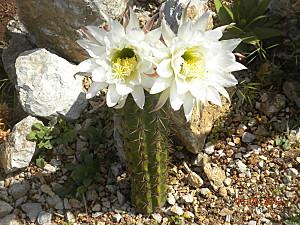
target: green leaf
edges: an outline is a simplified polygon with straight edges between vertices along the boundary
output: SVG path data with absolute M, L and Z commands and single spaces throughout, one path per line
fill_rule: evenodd
M 36 159 L 36 165 L 40 168 L 44 168 L 46 163 L 45 162 L 43 158 L 41 157 L 40 157 Z
M 51 144 L 50 140 L 47 140 L 44 144 L 44 148 L 48 149 L 48 150 L 53 148 L 52 144 Z
M 282 36 L 283 34 L 284 33 L 280 30 L 274 28 L 262 27 L 256 27 L 252 29 L 252 33 L 255 34 L 256 37 L 261 40 L 269 39 L 275 37 Z
M 265 13 L 270 2 L 270 0 L 261 0 L 259 4 L 254 8 L 250 11 L 249 15 L 248 20 L 251 21 L 255 18 L 264 14 L 265 14 Z
M 221 7 L 222 9 L 223 5 L 221 1 L 222 0 L 214 0 L 214 2 L 217 13 L 219 13 Z
M 41 122 L 36 122 L 38 123 L 34 123 L 32 126 L 32 129 L 37 130 L 43 130 L 44 126 Z
M 87 190 L 87 186 L 86 188 L 83 184 L 81 187 L 80 185 L 77 189 L 77 193 L 81 194 L 80 195 L 84 194 Z
M 36 132 L 34 131 L 32 131 L 26 136 L 27 140 L 32 141 L 36 141 L 37 137 L 36 139 Z
M 57 123 L 58 122 L 58 118 L 56 117 L 55 117 L 49 121 L 49 125 L 50 127 L 54 127 Z

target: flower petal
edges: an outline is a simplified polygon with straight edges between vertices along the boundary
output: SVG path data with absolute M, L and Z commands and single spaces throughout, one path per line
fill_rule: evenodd
M 93 42 L 82 39 L 83 40 L 78 40 L 76 41 L 78 45 L 79 45 L 86 50 L 89 55 L 94 58 L 97 58 L 102 56 L 105 52 L 105 47 L 99 45 Z
M 145 96 L 143 88 L 140 86 L 136 86 L 133 91 L 134 92 L 131 92 L 132 95 L 134 100 L 138 106 L 139 108 L 143 109 L 145 102 Z
M 231 39 L 227 40 L 222 40 L 221 42 L 223 49 L 224 49 L 231 52 L 241 43 L 241 39 Z
M 175 83 L 174 81 L 170 89 L 170 102 L 171 106 L 175 111 L 179 110 L 181 106 L 184 103 L 183 98 L 184 100 L 183 96 L 179 95 L 177 91 L 177 88 Z
M 118 109 L 119 109 L 123 108 L 126 102 L 128 95 L 125 96 L 124 96 L 119 100 L 118 104 L 113 108 Z
M 161 77 L 168 78 L 173 76 L 174 75 L 171 65 L 171 59 L 166 59 L 164 60 L 157 66 L 157 70 L 156 70 L 159 76 Z
M 109 85 L 108 90 L 106 96 L 106 102 L 109 107 L 113 107 L 117 104 L 121 97 L 122 96 L 118 94 L 116 90 L 116 86 L 113 84 L 111 85 Z
M 131 7 L 130 8 L 130 18 L 128 24 L 126 28 L 126 32 L 130 32 L 132 30 L 136 30 L 136 29 L 140 30 L 139 21 L 136 15 Z
M 106 34 L 107 32 L 101 28 L 100 28 L 96 26 L 90 26 L 92 25 L 88 26 L 87 27 L 88 30 L 94 38 L 101 44 L 103 44 L 103 38 Z
M 105 69 L 101 67 L 99 67 L 95 68 L 92 72 L 92 80 L 96 82 L 105 82 L 107 80 L 106 73 Z
M 163 91 L 169 87 L 170 87 L 172 80 L 171 78 L 166 78 L 160 77 L 156 79 L 150 91 L 150 94 L 155 94 Z
M 166 102 L 168 100 L 170 93 L 170 89 L 166 89 L 168 90 L 163 91 L 159 98 L 159 99 L 156 105 L 152 111 L 149 113 L 154 112 L 158 110 L 163 107 L 163 106 Z
M 187 95 L 185 98 L 185 100 L 183 104 L 184 112 L 185 116 L 188 122 L 189 121 L 190 121 L 192 115 L 194 103 L 194 99 L 192 95 L 188 94 Z
M 127 95 L 133 91 L 133 89 L 125 84 L 120 83 L 116 83 L 116 91 L 119 95 L 123 96 Z
M 215 88 L 211 87 L 210 87 L 206 89 L 207 91 L 207 100 L 213 103 L 214 104 L 219 105 L 217 106 L 222 106 L 222 104 L 220 96 L 218 92 Z
M 179 38 L 181 38 L 183 40 L 188 41 L 193 37 L 194 31 L 192 28 L 192 23 L 189 19 L 188 21 L 183 23 L 178 29 L 178 34 L 177 34 Z
M 107 84 L 104 82 L 93 82 L 89 88 L 87 94 L 86 93 L 86 98 L 89 99 L 93 97 L 101 90 L 107 87 Z
M 163 25 L 161 25 L 162 29 L 162 34 L 164 41 L 168 47 L 171 43 L 173 38 L 177 37 L 176 36 L 171 29 L 167 24 L 165 19 L 163 19 L 161 24 Z
M 248 68 L 243 65 L 243 64 L 236 62 L 233 63 L 225 69 L 227 70 L 225 71 L 230 72 L 238 71 L 243 70 Z
M 176 79 L 176 83 L 178 95 L 179 94 L 181 95 L 186 93 L 189 89 L 189 84 L 185 81 L 184 80 L 179 78 L 180 79 Z
M 89 73 L 93 71 L 93 70 L 99 66 L 98 64 L 97 66 L 96 60 L 94 58 L 90 58 L 90 59 L 85 60 L 80 63 L 77 67 L 77 71 L 80 72 L 85 72 Z
M 153 30 L 152 30 L 145 35 L 145 41 L 147 41 L 149 43 L 155 44 L 155 42 L 159 41 L 160 37 L 161 37 L 162 33 L 161 27 L 158 28 Z
M 208 11 L 206 12 L 200 16 L 198 20 L 196 22 L 194 26 L 195 27 L 197 31 L 205 31 L 207 29 L 209 17 L 211 13 L 212 12 Z

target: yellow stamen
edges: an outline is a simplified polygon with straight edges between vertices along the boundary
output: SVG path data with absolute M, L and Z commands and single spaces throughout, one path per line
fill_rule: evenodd
M 137 58 L 133 49 L 129 48 L 123 48 L 122 50 L 116 51 L 112 58 L 112 71 L 114 78 L 119 79 L 123 81 L 125 81 L 132 78 L 132 76 L 134 76 L 137 64 L 138 64 Z
M 196 47 L 188 48 L 181 57 L 185 60 L 184 61 L 181 66 L 180 74 L 184 80 L 190 80 L 196 78 L 205 78 L 205 62 L 201 47 Z
M 131 76 L 136 69 L 137 63 L 136 57 L 131 57 L 133 58 L 119 58 L 113 63 L 112 68 L 114 78 L 118 79 L 125 80 L 131 77 Z

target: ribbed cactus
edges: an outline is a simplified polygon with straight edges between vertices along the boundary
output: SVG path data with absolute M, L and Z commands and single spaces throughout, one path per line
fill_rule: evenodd
M 157 101 L 156 96 L 148 96 L 146 98 L 146 102 L 143 110 L 139 109 L 131 97 L 127 101 L 122 111 L 122 120 L 121 124 L 125 155 L 127 160 L 128 170 L 131 180 L 131 197 L 133 205 L 135 206 L 137 211 L 146 214 L 152 213 L 157 208 L 163 206 L 166 200 L 166 195 L 167 187 L 166 183 L 167 179 L 167 171 L 168 141 L 168 129 L 164 123 L 165 117 L 163 108 L 156 112 L 151 112 L 154 108 Z

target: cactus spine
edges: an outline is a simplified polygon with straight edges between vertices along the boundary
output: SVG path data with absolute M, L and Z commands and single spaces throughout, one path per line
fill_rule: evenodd
M 123 136 L 125 154 L 127 161 L 129 174 L 131 179 L 131 198 L 133 204 L 139 212 L 146 214 L 152 213 L 155 209 L 163 206 L 166 200 L 167 183 L 167 170 L 168 140 L 168 129 L 165 125 L 164 111 L 162 108 L 157 112 L 151 112 L 157 102 L 156 96 L 152 96 L 146 95 L 146 99 L 144 109 L 142 110 L 138 108 L 132 98 L 127 99 L 126 104 L 123 109 L 122 134 Z

